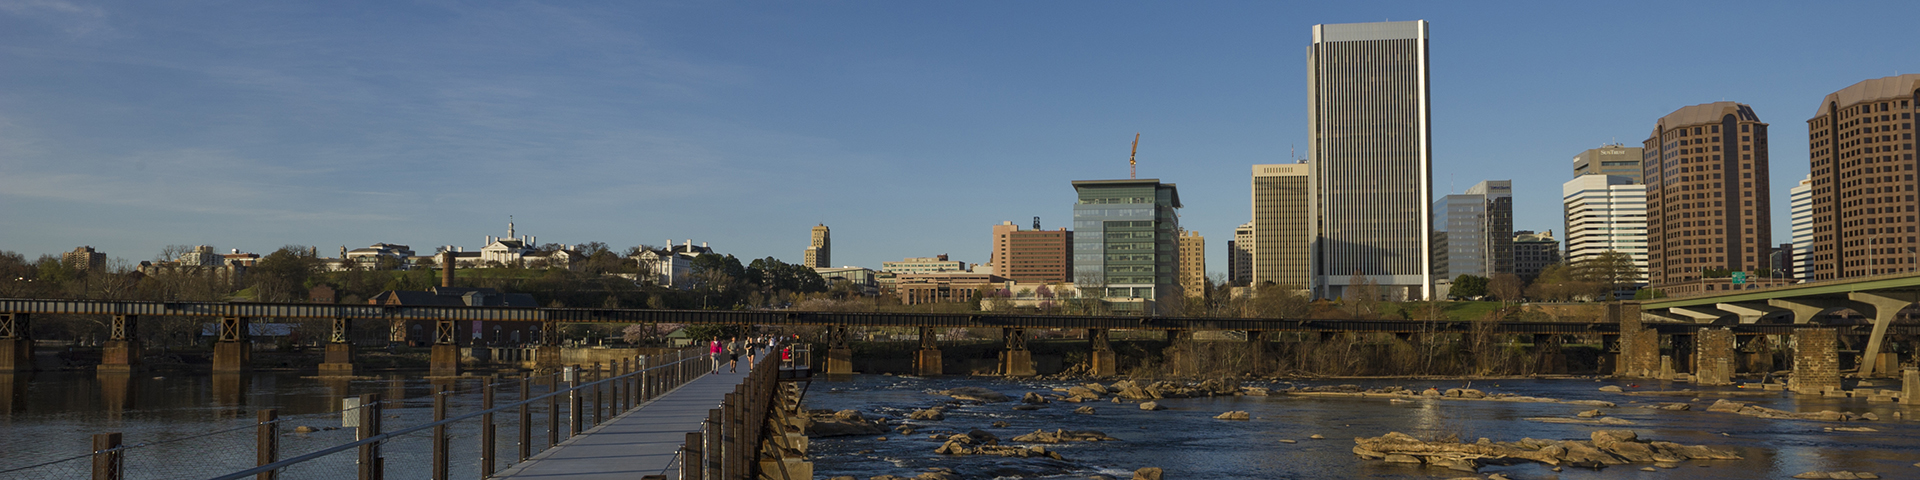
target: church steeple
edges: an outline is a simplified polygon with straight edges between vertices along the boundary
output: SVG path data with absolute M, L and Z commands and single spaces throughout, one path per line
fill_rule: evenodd
M 518 238 L 515 234 L 514 224 L 512 220 L 512 216 L 510 214 L 509 218 L 510 218 L 507 238 L 514 239 Z

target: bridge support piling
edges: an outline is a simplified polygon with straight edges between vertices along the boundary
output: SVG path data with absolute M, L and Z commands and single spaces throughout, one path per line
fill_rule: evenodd
M 1566 359 L 1563 349 L 1562 339 L 1559 335 L 1547 334 L 1535 334 L 1533 338 L 1534 353 L 1536 360 L 1536 372 L 1542 374 L 1566 374 Z
M 103 344 L 101 364 L 96 367 L 96 371 L 105 373 L 120 372 L 129 372 L 136 368 L 142 356 L 141 346 L 137 334 L 137 315 L 113 315 L 109 324 L 109 339 Z
M 435 342 L 431 347 L 429 376 L 442 377 L 454 377 L 460 374 L 460 360 L 459 347 L 456 342 L 456 331 L 455 322 L 451 320 L 437 320 L 435 331 Z
M 33 371 L 33 342 L 30 335 L 30 314 L 15 313 L 11 314 L 0 314 L 0 372 Z
M 944 371 L 941 354 L 934 327 L 919 327 L 919 333 L 920 349 L 916 352 L 915 371 L 916 375 L 923 376 L 937 376 L 942 375 Z
M 1020 328 L 1003 328 L 1003 334 L 1006 349 L 1001 353 L 1000 370 L 1003 376 L 1014 377 L 1023 377 L 1037 375 L 1031 356 L 1031 352 L 1027 348 L 1025 330 Z
M 1910 366 L 1904 368 L 1902 374 L 1902 392 L 1900 396 L 1900 403 L 1908 405 L 1920 405 L 1920 369 Z
M 1794 351 L 1793 372 L 1789 382 L 1789 389 L 1800 394 L 1821 394 L 1828 390 L 1840 388 L 1841 384 L 1839 372 L 1838 341 L 1837 331 L 1829 328 L 1802 328 L 1794 332 L 1796 346 Z
M 561 348 L 557 345 L 559 336 L 557 321 L 543 321 L 540 325 L 540 331 L 535 345 L 532 349 L 532 357 L 529 362 L 531 369 L 540 372 L 555 372 L 564 367 L 562 363 Z
M 1640 305 L 1636 302 L 1622 302 L 1607 305 L 1609 315 L 1619 326 L 1619 359 L 1616 363 L 1615 375 L 1625 377 L 1649 378 L 1657 376 L 1660 371 L 1660 339 L 1657 330 L 1644 327 Z
M 221 317 L 217 329 L 217 340 L 214 346 L 212 371 L 216 373 L 236 373 L 248 370 L 250 363 L 251 352 L 249 327 L 246 317 Z
M 1860 377 L 1874 376 L 1876 364 L 1883 362 L 1880 356 L 1885 340 L 1887 331 L 1899 311 L 1915 303 L 1915 294 L 1909 293 L 1900 295 L 1908 298 L 1897 298 L 1891 294 L 1879 294 L 1860 292 L 1855 292 L 1848 294 L 1851 300 L 1872 305 L 1874 321 L 1872 331 L 1860 362 Z M 1883 369 L 1876 371 L 1890 374 L 1891 370 Z M 1884 365 L 1889 368 L 1898 361 Z
M 1695 336 L 1698 347 L 1695 351 L 1695 357 L 1691 363 L 1696 366 L 1693 382 L 1700 385 L 1731 385 L 1735 367 L 1735 337 L 1733 332 L 1726 328 L 1708 328 L 1700 330 Z
M 1165 354 L 1167 361 L 1172 368 L 1174 375 L 1185 378 L 1197 377 L 1197 362 L 1194 341 L 1194 336 L 1192 330 L 1168 330 L 1169 345 Z
M 1117 375 L 1117 356 L 1112 349 L 1110 343 L 1110 329 L 1089 329 L 1087 333 L 1090 351 L 1089 369 L 1088 374 L 1092 376 L 1112 376 Z
M 319 366 L 319 375 L 324 377 L 331 376 L 353 376 L 355 368 L 352 362 L 353 354 L 349 335 L 352 320 L 345 318 L 335 318 L 332 322 L 332 326 L 322 362 Z
M 831 376 L 837 376 L 851 375 L 853 371 L 851 364 L 852 353 L 849 344 L 851 333 L 847 327 L 838 326 L 829 328 L 828 335 L 828 349 L 826 362 L 827 374 Z
M 1257 371 L 1265 371 L 1268 344 L 1267 337 L 1267 332 L 1260 330 L 1247 330 L 1246 335 L 1246 364 L 1251 366 Z

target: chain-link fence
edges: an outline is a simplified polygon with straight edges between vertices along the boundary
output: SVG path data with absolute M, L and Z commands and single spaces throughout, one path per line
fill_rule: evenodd
M 209 431 L 203 423 L 146 433 L 140 438 L 123 438 L 118 432 L 94 435 L 92 451 L 82 451 L 0 471 L 0 478 L 129 480 L 210 478 L 225 479 L 256 478 L 475 478 L 510 467 L 586 429 L 617 416 L 708 372 L 710 364 L 696 348 L 667 354 L 618 360 L 605 365 L 571 366 L 554 373 L 508 377 L 453 377 L 429 379 L 428 392 L 411 392 L 402 382 L 391 382 L 385 393 L 346 397 L 337 412 L 282 416 L 272 409 L 257 410 L 257 419 L 221 422 Z

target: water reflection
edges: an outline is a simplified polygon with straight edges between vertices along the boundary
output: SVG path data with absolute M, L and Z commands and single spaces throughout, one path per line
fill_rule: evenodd
M 31 374 L 6 372 L 0 374 L 0 413 L 10 414 L 25 406 L 27 380 Z
M 109 371 L 97 373 L 96 379 L 100 386 L 101 408 L 113 419 L 118 420 L 121 414 L 130 409 L 135 408 L 136 385 L 131 372 L 114 372 Z

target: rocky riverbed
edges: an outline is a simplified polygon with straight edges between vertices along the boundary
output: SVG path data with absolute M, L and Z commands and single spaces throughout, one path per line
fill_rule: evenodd
M 849 382 L 815 383 L 806 402 L 814 409 L 814 461 L 821 478 L 1133 478 L 1140 469 L 1160 468 L 1168 478 L 1445 478 L 1472 471 L 1511 478 L 1619 478 L 1641 469 L 1687 468 L 1688 480 L 1789 477 L 1811 471 L 1920 477 L 1920 425 L 1887 419 L 1913 416 L 1908 407 L 1819 397 L 1741 396 L 1741 402 L 1669 398 L 1650 402 L 1635 391 L 1689 392 L 1689 384 L 1640 385 L 1592 380 L 1503 380 L 1474 383 L 1427 380 L 1357 380 L 1344 382 L 1055 380 L 1002 381 L 993 379 L 860 376 Z M 1716 390 L 1701 389 L 1699 397 L 1714 398 Z

